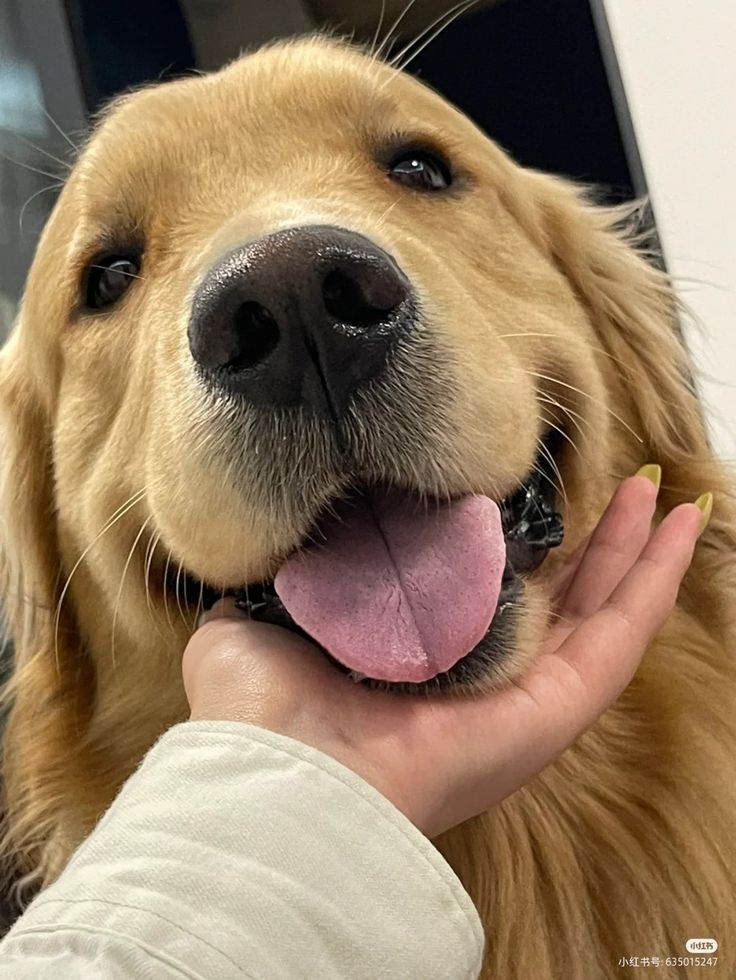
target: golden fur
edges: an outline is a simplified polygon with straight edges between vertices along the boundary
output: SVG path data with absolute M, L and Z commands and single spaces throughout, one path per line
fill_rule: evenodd
M 625 695 L 577 745 L 501 807 L 443 836 L 437 843 L 469 890 L 489 931 L 485 978 L 589 980 L 620 976 L 623 955 L 681 955 L 690 936 L 716 936 L 725 958 L 736 939 L 736 785 L 735 530 L 729 478 L 709 448 L 688 362 L 675 326 L 676 305 L 666 278 L 637 254 L 620 225 L 621 213 L 593 207 L 566 181 L 521 169 L 455 109 L 409 77 L 338 42 L 313 38 L 261 50 L 208 77 L 187 79 L 124 96 L 106 113 L 76 164 L 40 242 L 16 329 L 1 356 L 2 486 L 0 490 L 2 593 L 17 664 L 6 694 L 11 709 L 5 736 L 6 850 L 32 880 L 53 880 L 158 734 L 187 715 L 178 662 L 194 622 L 163 589 L 164 567 L 182 565 L 204 580 L 233 586 L 268 574 L 309 525 L 314 508 L 341 488 L 322 486 L 313 501 L 257 500 L 235 490 L 227 460 L 217 447 L 217 421 L 193 380 L 186 343 L 186 315 L 196 283 L 216 257 L 240 242 L 293 224 L 334 223 L 360 231 L 394 253 L 415 285 L 455 389 L 451 403 L 423 422 L 436 452 L 416 454 L 411 463 L 416 489 L 441 495 L 472 491 L 503 496 L 529 470 L 543 423 L 563 426 L 571 442 L 559 462 L 567 498 L 565 555 L 590 531 L 617 482 L 646 462 L 662 463 L 661 512 L 712 489 L 716 504 L 675 611 Z M 375 162 L 376 147 L 396 133 L 419 134 L 442 146 L 464 176 L 446 195 L 421 195 L 391 183 Z M 79 285 L 85 263 L 116 234 L 146 240 L 142 276 L 116 309 L 93 317 L 79 309 Z M 544 580 L 561 556 L 553 554 L 531 580 L 518 646 L 506 664 L 506 677 L 524 669 L 548 614 Z M 689 976 L 688 970 L 662 967 L 656 977 Z

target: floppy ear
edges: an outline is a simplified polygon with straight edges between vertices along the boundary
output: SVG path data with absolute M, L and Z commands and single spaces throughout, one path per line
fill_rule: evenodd
M 567 278 L 585 309 L 605 356 L 609 403 L 615 412 L 628 420 L 642 442 L 618 426 L 615 446 L 617 477 L 624 478 L 644 463 L 659 463 L 664 471 L 659 498 L 661 513 L 710 491 L 714 497 L 713 514 L 697 548 L 682 600 L 701 618 L 712 636 L 720 631 L 724 644 L 731 644 L 736 621 L 731 604 L 722 600 L 735 589 L 733 556 L 736 545 L 736 512 L 733 474 L 711 449 L 694 381 L 694 371 L 679 328 L 678 316 L 682 311 L 667 275 L 648 259 L 635 223 L 638 207 L 601 208 L 591 205 L 579 188 L 565 180 L 519 170 L 503 188 L 511 196 L 507 202 L 528 234 Z
M 12 673 L 2 693 L 4 721 L 2 774 L 4 787 L 2 857 L 27 872 L 35 869 L 41 878 L 47 874 L 40 846 L 53 832 L 53 803 L 62 796 L 70 773 L 65 763 L 79 731 L 80 692 L 90 684 L 89 676 L 80 684 L 80 676 L 89 673 L 67 610 L 60 620 L 56 643 L 56 606 L 60 566 L 54 502 L 50 421 L 20 348 L 18 325 L 0 358 L 0 600 L 13 659 Z
M 0 585 L 5 616 L 15 648 L 16 668 L 24 665 L 48 625 L 49 609 L 52 604 L 58 567 L 52 488 L 52 467 L 48 420 L 33 391 L 30 379 L 25 377 L 18 351 L 17 330 L 0 356 Z
M 711 459 L 701 408 L 693 383 L 693 369 L 678 326 L 679 306 L 667 275 L 657 267 L 641 246 L 646 236 L 640 232 L 641 205 L 602 208 L 589 203 L 583 190 L 568 181 L 524 170 L 506 190 L 515 198 L 510 203 L 529 235 L 563 273 L 585 307 L 602 346 L 616 374 L 623 407 L 632 413 L 632 426 L 645 442 L 640 448 L 642 460 L 676 463 L 694 457 Z

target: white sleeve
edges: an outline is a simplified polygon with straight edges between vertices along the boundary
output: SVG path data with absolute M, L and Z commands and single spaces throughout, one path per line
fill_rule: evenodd
M 169 730 L 153 748 L 55 884 L 42 891 L 0 944 L 0 976 L 5 980 L 129 980 L 244 978 L 251 980 L 390 980 L 467 980 L 479 976 L 484 938 L 478 914 L 452 870 L 432 845 L 395 807 L 354 773 L 326 755 L 297 741 L 248 725 L 224 722 L 185 722 Z

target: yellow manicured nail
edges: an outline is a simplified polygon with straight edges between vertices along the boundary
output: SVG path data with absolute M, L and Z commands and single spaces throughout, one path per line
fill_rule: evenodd
M 701 512 L 701 519 L 699 529 L 699 536 L 702 535 L 708 524 L 711 516 L 713 503 L 713 494 L 709 492 L 701 495 L 694 501 L 695 505 Z
M 660 487 L 662 472 L 661 466 L 657 464 L 646 464 L 639 469 L 635 475 L 647 478 L 654 486 L 658 491 Z

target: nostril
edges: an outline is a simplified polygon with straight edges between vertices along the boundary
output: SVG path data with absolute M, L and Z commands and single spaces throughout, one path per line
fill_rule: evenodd
M 367 281 L 363 284 L 344 272 L 335 269 L 325 277 L 322 284 L 322 297 L 327 312 L 338 321 L 347 324 L 362 327 L 374 326 L 386 320 L 386 315 L 398 305 L 394 289 L 381 289 L 382 283 Z
M 235 371 L 255 367 L 267 358 L 279 343 L 280 335 L 278 324 L 269 311 L 259 303 L 250 301 L 240 305 L 234 314 L 235 330 L 239 340 L 239 353 L 225 365 L 226 369 Z

